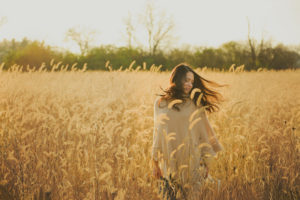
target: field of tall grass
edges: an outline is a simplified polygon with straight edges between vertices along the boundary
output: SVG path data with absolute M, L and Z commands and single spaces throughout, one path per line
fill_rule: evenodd
M 59 69 L 59 63 L 52 65 L 52 71 L 41 70 L 22 73 L 19 66 L 14 66 L 8 71 L 0 70 L 0 199 L 71 199 L 78 200 L 89 199 L 93 200 L 104 199 L 159 199 L 157 192 L 156 181 L 152 176 L 152 167 L 150 159 L 153 133 L 153 105 L 156 93 L 161 93 L 159 86 L 167 88 L 170 72 L 159 72 L 159 67 L 152 66 L 151 71 L 145 71 L 142 67 L 136 70 L 128 69 L 113 71 L 107 63 L 108 72 L 92 72 L 78 69 L 74 66 L 72 71 Z M 210 71 L 205 68 L 195 70 L 203 77 L 230 86 L 217 90 L 224 95 L 226 102 L 222 103 L 218 112 L 207 116 L 225 150 L 217 155 L 210 171 L 211 177 L 221 180 L 221 186 L 209 182 L 203 185 L 199 199 L 220 199 L 224 200 L 241 199 L 283 199 L 288 200 L 300 198 L 300 125 L 300 70 L 274 71 L 261 70 L 246 73 L 241 67 L 237 71 L 233 66 L 230 71 L 224 72 Z

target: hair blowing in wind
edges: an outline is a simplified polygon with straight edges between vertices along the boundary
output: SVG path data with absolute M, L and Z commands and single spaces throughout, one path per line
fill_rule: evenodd
M 159 100 L 158 104 L 160 107 L 160 103 L 163 99 L 168 101 L 176 99 L 180 99 L 184 102 L 185 101 L 183 89 L 183 85 L 182 81 L 185 77 L 188 72 L 192 72 L 194 76 L 194 81 L 193 86 L 189 94 L 190 95 L 193 90 L 198 88 L 198 89 L 193 96 L 192 101 L 197 105 L 198 96 L 202 97 L 200 102 L 202 106 L 205 106 L 205 109 L 210 113 L 220 110 L 218 104 L 225 100 L 224 99 L 223 96 L 218 92 L 210 88 L 215 87 L 219 87 L 228 86 L 227 84 L 223 85 L 217 83 L 213 81 L 208 80 L 204 78 L 195 72 L 187 63 L 181 63 L 176 66 L 172 70 L 170 79 L 170 83 L 169 87 L 165 90 L 160 87 L 163 91 L 164 94 L 157 94 L 162 97 Z M 173 108 L 180 112 L 180 109 L 174 104 Z

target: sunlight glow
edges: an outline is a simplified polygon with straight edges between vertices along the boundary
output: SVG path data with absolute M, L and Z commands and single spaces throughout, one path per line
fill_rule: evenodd
M 161 10 L 163 10 L 174 19 L 175 25 L 175 36 L 179 39 L 174 42 L 173 46 L 180 46 L 184 44 L 194 45 L 218 46 L 226 42 L 233 40 L 247 40 L 248 29 L 247 16 L 251 25 L 251 35 L 259 40 L 262 36 L 266 39 L 271 39 L 276 42 L 281 42 L 285 44 L 292 45 L 300 44 L 300 2 L 296 0 L 267 0 L 263 1 L 255 0 L 213 0 L 209 1 L 199 0 L 161 0 L 154 3 Z M 13 38 L 20 40 L 25 37 L 42 41 L 43 40 L 48 44 L 69 49 L 76 52 L 79 52 L 78 46 L 71 41 L 65 41 L 65 33 L 70 27 L 81 26 L 93 30 L 97 32 L 93 45 L 112 44 L 119 46 L 126 45 L 125 34 L 125 26 L 123 21 L 129 12 L 134 16 L 134 20 L 138 21 L 138 14 L 142 13 L 147 2 L 146 0 L 112 0 L 108 1 L 98 0 L 51 0 L 46 1 L 34 0 L 0 0 L 1 4 L 6 6 L 0 6 L 0 19 L 5 16 L 6 22 L 0 28 L 0 40 Z M 141 43 L 145 44 L 146 40 L 142 39 Z M 144 35 L 138 31 L 137 35 Z

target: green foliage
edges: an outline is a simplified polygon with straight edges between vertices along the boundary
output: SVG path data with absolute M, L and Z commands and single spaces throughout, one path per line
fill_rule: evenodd
M 108 46 L 103 46 L 95 48 L 88 52 L 88 53 L 84 60 L 87 64 L 88 62 L 89 69 L 95 70 L 96 69 L 100 69 L 105 70 L 105 63 L 109 60 L 112 67 L 112 69 L 116 69 L 120 68 L 120 66 L 128 67 L 133 60 L 141 60 L 141 52 L 139 49 L 135 49 L 124 47 L 122 47 L 118 48 L 111 45 L 106 45 Z
M 66 51 L 59 51 L 47 46 L 42 42 L 34 41 L 30 41 L 25 38 L 20 42 L 13 40 L 10 41 L 4 40 L 0 43 L 0 63 L 5 62 L 7 67 L 16 64 L 26 67 L 27 65 L 40 67 L 43 62 L 46 63 L 46 68 L 50 67 L 49 63 L 52 59 L 65 65 L 68 64 L 78 63 L 79 68 L 87 63 L 88 70 L 107 70 L 106 65 L 108 60 L 113 70 L 119 69 L 122 65 L 123 69 L 128 68 L 132 61 L 136 61 L 132 67 L 134 69 L 139 66 L 143 67 L 145 66 L 148 71 L 153 64 L 157 66 L 162 65 L 160 71 L 170 70 L 179 63 L 184 62 L 188 63 L 195 67 L 202 67 L 213 68 L 221 70 L 228 70 L 234 64 L 237 66 L 244 65 L 246 70 L 257 70 L 258 68 L 277 69 L 300 68 L 300 53 L 281 44 L 274 47 L 269 43 L 264 43 L 264 46 L 257 47 L 257 54 L 254 64 L 251 55 L 251 51 L 247 43 L 233 41 L 225 43 L 218 48 L 206 47 L 199 47 L 192 49 L 181 48 L 171 49 L 169 52 L 159 51 L 154 55 L 140 48 L 126 47 L 117 47 L 113 45 L 108 45 L 91 48 L 85 55 L 79 55 Z
M 14 64 L 35 66 L 37 69 L 43 62 L 48 63 L 49 63 L 51 59 L 55 56 L 55 52 L 51 50 L 49 46 L 46 46 L 42 43 L 36 41 L 32 42 L 24 42 L 19 44 L 15 44 L 14 40 L 11 46 L 11 50 L 7 52 L 3 59 L 3 60 L 8 66 Z

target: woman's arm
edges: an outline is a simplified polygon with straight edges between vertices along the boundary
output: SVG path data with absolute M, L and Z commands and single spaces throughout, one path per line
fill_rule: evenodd
M 158 158 L 158 152 L 161 151 L 161 146 L 162 146 L 161 142 L 161 138 L 158 132 L 157 127 L 157 109 L 156 111 L 157 105 L 157 99 L 154 104 L 154 123 L 153 138 L 152 153 L 151 158 L 152 156 L 153 174 L 155 178 L 160 178 L 162 175 L 161 171 L 159 167 Z
M 157 161 L 153 159 L 152 158 L 152 163 L 154 168 L 153 171 L 153 175 L 155 178 L 159 178 L 163 176 L 162 175 L 158 162 L 159 161 Z
M 204 111 L 204 116 L 203 114 L 204 119 L 205 127 L 207 131 L 208 135 L 208 139 L 213 148 L 213 149 L 215 152 L 222 151 L 224 149 L 216 137 L 216 136 L 215 132 L 210 124 L 208 119 L 207 116 L 206 111 Z
M 211 146 L 208 150 L 207 148 L 207 152 L 204 153 L 207 155 L 204 155 L 204 161 L 208 171 L 208 169 L 209 169 L 215 160 L 214 157 L 218 151 L 224 150 L 221 144 L 219 143 L 217 139 L 214 131 L 212 127 L 209 122 L 205 109 L 202 115 L 202 116 L 204 120 L 205 129 L 207 134 L 207 138 L 209 143 Z

